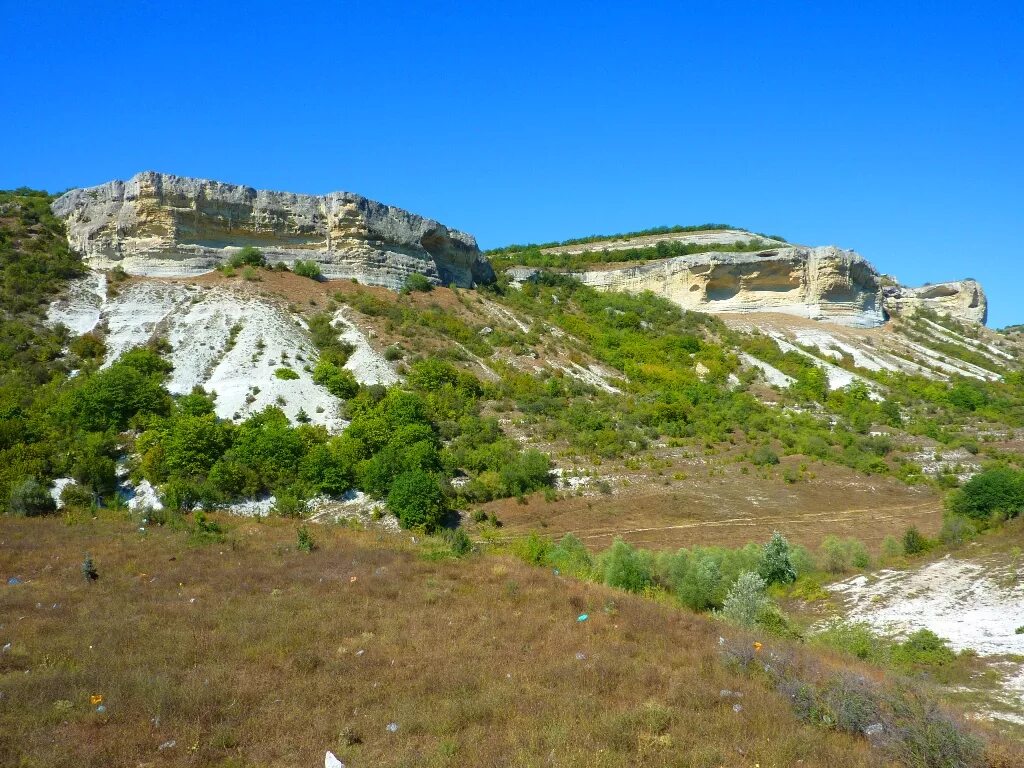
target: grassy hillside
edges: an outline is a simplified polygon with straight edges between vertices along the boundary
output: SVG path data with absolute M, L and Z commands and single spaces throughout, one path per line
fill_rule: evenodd
M 103 513 L 99 519 L 0 520 L 0 573 L 23 582 L 3 588 L 0 639 L 11 644 L 0 656 L 0 764 L 22 766 L 198 765 L 273 766 L 317 765 L 330 748 L 350 766 L 452 765 L 497 766 L 822 766 L 953 765 L 947 762 L 906 762 L 910 753 L 969 754 L 971 766 L 983 764 L 969 731 L 916 698 L 877 682 L 877 674 L 827 655 L 812 655 L 784 641 L 744 633 L 673 607 L 597 585 L 587 585 L 511 559 L 479 556 L 454 561 L 435 545 L 402 543 L 372 534 L 317 526 L 313 553 L 298 551 L 295 522 L 219 520 L 228 532 L 217 534 L 212 523 L 181 530 L 145 526 Z M 883 747 L 841 730 L 820 707 L 841 707 L 839 694 L 877 697 L 914 739 Z M 988 765 L 1011 765 L 1016 753 L 992 741 Z M 88 551 L 100 578 L 89 583 L 80 567 Z M 813 712 L 798 702 L 818 701 Z

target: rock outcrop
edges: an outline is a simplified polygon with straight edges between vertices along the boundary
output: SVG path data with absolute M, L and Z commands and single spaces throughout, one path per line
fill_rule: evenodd
M 128 273 L 165 276 L 198 274 L 214 268 L 244 245 L 259 247 L 270 263 L 313 260 L 327 278 L 354 278 L 364 283 L 400 288 L 409 274 L 420 272 L 436 284 L 452 284 L 464 287 L 494 281 L 494 272 L 472 236 L 423 217 L 343 191 L 319 196 L 261 190 L 207 180 L 144 171 L 127 181 L 113 181 L 94 187 L 68 191 L 53 203 L 53 212 L 65 221 L 70 242 L 94 269 L 109 269 L 119 265 Z
M 620 263 L 598 263 L 586 269 L 568 273 L 585 284 L 601 290 L 649 291 L 667 298 L 689 310 L 716 313 L 777 312 L 858 327 L 880 326 L 891 316 L 909 315 L 924 307 L 964 322 L 985 324 L 987 317 L 987 302 L 981 285 L 970 279 L 912 288 L 900 285 L 878 271 L 858 253 L 831 246 L 812 248 L 786 244 L 739 230 L 720 230 L 707 232 L 656 235 L 544 248 L 545 253 L 574 255 L 592 251 L 611 252 L 675 241 L 688 245 L 728 245 L 771 242 L 773 246 L 760 250 L 713 251 L 660 259 Z M 515 286 L 531 279 L 539 272 L 535 267 L 510 267 L 505 273 Z
M 910 288 L 897 285 L 884 287 L 883 292 L 883 304 L 887 313 L 894 316 L 910 316 L 922 308 L 932 310 L 940 314 L 948 315 L 958 320 L 982 324 L 987 323 L 987 299 L 980 284 L 972 279 L 927 285 L 919 288 Z
M 637 293 L 648 290 L 672 300 L 687 309 L 706 312 L 778 312 L 813 318 L 826 319 L 846 325 L 869 327 L 884 323 L 880 277 L 871 264 L 854 252 L 831 247 L 782 247 L 758 252 L 712 252 L 638 263 L 620 267 L 573 272 L 574 277 L 595 288 L 621 290 Z

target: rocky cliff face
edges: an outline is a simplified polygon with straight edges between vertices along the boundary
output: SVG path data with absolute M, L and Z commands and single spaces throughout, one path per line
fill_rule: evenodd
M 983 324 L 987 322 L 987 300 L 981 285 L 972 278 L 959 281 L 955 281 L 929 285 L 917 289 L 900 286 L 888 286 L 883 289 L 883 301 L 886 311 L 892 315 L 911 315 L 922 308 L 933 310 L 941 314 L 949 315 L 959 320 Z
M 688 309 L 707 312 L 777 312 L 830 320 L 848 325 L 871 327 L 884 322 L 879 275 L 869 263 L 856 253 L 832 247 L 814 248 L 784 247 L 755 253 L 712 252 L 641 263 L 626 267 L 578 272 L 573 275 L 592 287 L 640 292 L 648 290 L 666 297 Z
M 830 321 L 857 328 L 882 325 L 889 316 L 910 315 L 923 307 L 965 322 L 985 324 L 988 304 L 980 284 L 971 279 L 912 288 L 892 283 L 856 252 L 830 246 L 812 248 L 779 244 L 762 251 L 709 252 L 627 264 L 596 265 L 591 268 L 570 273 L 583 283 L 602 290 L 649 291 L 665 297 L 690 310 L 717 313 L 774 312 Z M 731 244 L 755 237 L 740 230 L 726 230 L 721 232 L 644 237 L 641 246 L 651 246 L 662 240 L 675 240 L 687 243 Z M 630 241 L 601 242 L 546 249 L 550 252 L 582 253 L 587 250 L 613 251 L 627 247 Z M 517 266 L 506 272 L 515 284 L 529 279 L 537 270 Z
M 127 181 L 112 181 L 99 186 L 69 191 L 54 202 L 53 212 L 65 221 L 71 246 L 81 251 L 90 267 L 108 269 L 119 265 L 129 273 L 148 275 L 193 275 L 215 268 L 236 249 L 248 245 L 262 249 L 269 263 L 284 262 L 290 266 L 298 259 L 316 261 L 327 278 L 354 278 L 365 283 L 400 288 L 409 274 L 422 273 L 435 283 L 469 287 L 494 280 L 493 270 L 472 236 L 432 220 L 343 191 L 320 196 L 269 191 L 205 180 L 144 171 Z

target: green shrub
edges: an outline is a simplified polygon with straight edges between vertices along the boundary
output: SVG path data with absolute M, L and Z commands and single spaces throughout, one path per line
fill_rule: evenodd
M 894 559 L 902 556 L 905 554 L 902 541 L 891 535 L 887 535 L 883 540 L 882 545 L 883 556 L 887 559 Z
M 228 265 L 234 268 L 246 266 L 255 267 L 261 267 L 266 266 L 266 261 L 262 251 L 252 246 L 245 246 L 229 257 Z
M 769 607 L 770 602 L 766 592 L 766 584 L 764 579 L 756 573 L 748 571 L 742 573 L 726 595 L 721 612 L 722 616 L 733 623 L 749 627 L 754 626 L 760 616 Z
M 12 515 L 20 517 L 31 517 L 43 515 L 55 511 L 56 507 L 54 500 L 48 491 L 34 479 L 27 478 L 13 486 L 10 492 L 8 504 L 8 510 Z
M 642 592 L 653 584 L 649 562 L 643 555 L 621 539 L 616 539 L 611 546 L 603 555 L 601 559 L 602 580 L 606 585 L 632 592 Z
M 929 547 L 929 542 L 918 530 L 915 526 L 909 526 L 903 534 L 902 541 L 903 551 L 908 555 L 914 555 L 926 551 Z
M 553 548 L 551 541 L 532 532 L 525 537 L 513 541 L 511 548 L 514 554 L 525 562 L 532 565 L 543 565 L 547 563 L 547 559 Z
M 869 624 L 862 622 L 848 622 L 834 621 L 811 637 L 811 643 L 844 652 L 862 660 L 883 664 L 887 662 L 889 657 L 889 643 L 875 633 Z
M 778 532 L 774 532 L 770 540 L 764 545 L 759 573 L 767 584 L 780 583 L 784 584 L 794 582 L 797 577 L 797 572 L 791 560 L 791 553 L 788 541 Z
M 695 557 L 693 562 L 679 582 L 677 589 L 677 597 L 683 604 L 696 611 L 704 611 L 717 606 L 721 604 L 722 576 L 720 564 L 713 556 L 706 554 Z
M 321 359 L 314 368 L 312 375 L 314 383 L 324 387 L 333 395 L 343 400 L 348 400 L 356 396 L 359 390 L 359 385 L 352 372 L 325 359 Z
M 447 528 L 442 530 L 441 537 L 455 557 L 460 558 L 471 553 L 473 548 L 472 542 L 466 532 L 461 528 Z
M 259 279 L 259 276 L 256 270 L 252 267 L 247 266 L 242 269 L 242 278 L 247 281 L 255 281 Z
M 915 667 L 937 667 L 947 665 L 956 660 L 956 653 L 949 647 L 947 642 L 930 630 L 926 629 L 920 629 L 912 634 L 904 641 L 893 646 L 891 653 L 892 662 L 898 666 L 910 668 Z
M 292 369 L 288 367 L 280 367 L 275 370 L 274 374 L 276 378 L 284 380 L 296 380 L 300 378 L 300 375 Z
M 271 512 L 281 517 L 292 518 L 299 518 L 305 513 L 306 507 L 303 501 L 295 494 L 288 491 L 280 491 L 275 494 L 274 502 Z
M 316 547 L 314 539 L 307 526 L 303 525 L 298 528 L 297 533 L 297 548 L 300 552 L 311 553 Z
M 313 260 L 296 260 L 293 267 L 293 272 L 297 275 L 315 280 L 320 280 L 322 276 L 321 270 L 319 264 Z
M 87 509 L 92 506 L 94 499 L 94 495 L 89 489 L 75 483 L 73 484 L 67 484 L 63 489 L 60 496 L 60 500 L 65 507 L 81 509 Z
M 400 473 L 395 478 L 387 495 L 387 502 L 390 510 L 398 519 L 403 528 L 421 528 L 429 532 L 437 527 L 447 511 L 447 506 L 439 484 L 434 475 L 421 469 L 414 469 Z
M 81 571 L 87 582 L 91 582 L 96 581 L 99 577 L 98 571 L 91 557 L 87 552 L 81 565 Z
M 967 519 L 958 515 L 947 515 L 944 520 L 939 536 L 940 540 L 945 544 L 949 546 L 958 546 L 975 537 L 977 533 L 976 527 Z
M 839 575 L 847 572 L 851 565 L 851 558 L 848 549 L 838 537 L 830 535 L 823 540 L 821 547 L 821 559 L 823 569 L 832 574 Z
M 1009 518 L 1017 516 L 1024 507 L 1024 474 L 1006 467 L 995 467 L 979 473 L 966 482 L 961 488 L 951 493 L 947 500 L 947 505 L 952 512 L 976 519 L 987 520 L 996 512 L 1000 512 Z
M 751 462 L 756 466 L 770 466 L 779 464 L 780 460 L 777 454 L 770 448 L 766 446 L 760 446 L 751 454 Z
M 424 274 L 415 272 L 408 275 L 403 286 L 403 292 L 407 293 L 415 291 L 420 292 L 429 292 L 433 290 L 433 283 Z

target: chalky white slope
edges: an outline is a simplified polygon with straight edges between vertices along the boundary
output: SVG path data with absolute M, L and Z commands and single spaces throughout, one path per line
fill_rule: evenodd
M 318 356 L 302 319 L 268 299 L 227 288 L 192 285 L 158 280 L 134 282 L 122 287 L 115 296 L 107 296 L 102 276 L 92 275 L 72 285 L 66 297 L 51 306 L 49 316 L 53 323 L 63 323 L 79 334 L 94 330 L 103 334 L 108 352 L 104 365 L 108 365 L 126 351 L 160 336 L 171 346 L 166 358 L 175 366 L 167 385 L 172 394 L 186 394 L 197 386 L 216 395 L 216 411 L 219 417 L 240 420 L 272 404 L 281 408 L 294 422 L 303 410 L 313 423 L 323 425 L 334 433 L 344 427 L 339 400 L 312 381 L 311 370 Z M 399 378 L 388 362 L 372 347 L 360 329 L 341 315 L 335 317 L 340 337 L 357 348 L 346 366 L 362 384 L 391 383 Z M 290 368 L 299 378 L 280 379 L 274 373 L 281 368 Z

